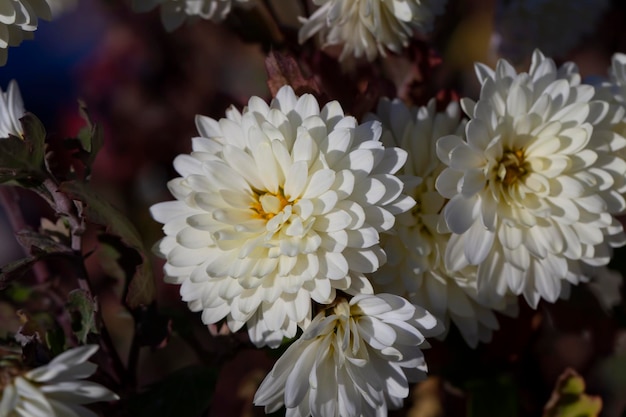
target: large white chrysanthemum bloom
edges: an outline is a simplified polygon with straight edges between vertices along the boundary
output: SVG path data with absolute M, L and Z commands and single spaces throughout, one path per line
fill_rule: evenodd
M 50 363 L 22 373 L 15 369 L 6 369 L 0 368 L 0 416 L 5 417 L 93 417 L 97 415 L 82 405 L 96 402 L 116 400 L 120 398 L 108 389 L 99 384 L 83 380 L 93 375 L 98 366 L 86 360 L 98 350 L 98 345 L 87 345 L 71 349 L 54 358 Z
M 343 50 L 340 57 L 340 61 L 349 56 L 359 58 L 364 56 L 370 61 L 374 60 L 378 54 L 385 55 L 385 48 L 397 53 L 407 46 L 414 30 L 429 31 L 432 27 L 435 16 L 443 13 L 447 0 L 312 0 L 319 8 L 308 18 L 303 20 L 303 25 L 299 32 L 299 40 L 301 44 L 316 34 L 320 34 L 324 46 L 331 45 L 343 45 Z
M 255 405 L 265 406 L 266 413 L 275 412 L 284 405 L 287 409 L 286 416 L 338 417 L 385 416 L 388 409 L 400 408 L 409 391 L 408 383 L 424 379 L 427 369 L 420 347 L 426 347 L 425 336 L 432 336 L 440 331 L 436 319 L 425 310 L 412 305 L 403 298 L 390 294 L 368 295 L 360 294 L 348 301 L 342 299 L 333 307 L 318 314 L 300 338 L 290 346 L 277 362 L 256 393 L 254 400 Z
M 379 245 L 379 234 L 393 227 L 396 215 L 411 208 L 415 201 L 402 194 L 403 183 L 394 175 L 406 161 L 406 152 L 396 148 L 384 148 L 380 141 L 381 127 L 377 121 L 359 125 L 353 117 L 346 117 L 337 102 L 329 102 L 321 111 L 314 97 L 307 94 L 298 98 L 289 86 L 282 87 L 270 105 L 257 97 L 252 97 L 242 113 L 231 107 L 225 119 L 196 118 L 201 137 L 193 139 L 193 154 L 178 156 L 173 164 L 182 177 L 170 181 L 169 188 L 178 201 L 160 203 L 151 208 L 152 216 L 164 225 L 165 236 L 158 245 L 158 252 L 167 259 L 165 270 L 167 282 L 181 284 L 180 294 L 192 310 L 201 312 L 204 323 L 214 323 L 226 317 L 231 330 L 236 331 L 247 322 L 250 338 L 257 345 L 277 346 L 284 337 L 295 337 L 297 325 L 305 326 L 311 319 L 311 300 L 323 304 L 333 302 L 336 288 L 354 293 L 373 291 L 364 274 L 374 272 L 386 259 Z
M 19 88 L 15 80 L 11 80 L 5 93 L 0 88 L 0 138 L 6 138 L 11 135 L 19 137 L 23 137 L 23 128 L 20 120 L 25 114 L 24 104 L 20 92 Z
M 592 100 L 595 88 L 580 84 L 580 77 L 574 64 L 568 63 L 557 71 L 554 62 L 535 50 L 529 73 L 517 73 L 508 62 L 500 59 L 494 71 L 478 63 L 476 71 L 482 86 L 479 101 L 464 99 L 461 105 L 470 119 L 466 127 L 466 138 L 454 135 L 442 137 L 437 144 L 438 157 L 448 166 L 437 178 L 436 189 L 449 200 L 443 211 L 444 221 L 453 233 L 445 253 L 446 267 L 458 271 L 469 265 L 478 265 L 478 294 L 483 300 L 498 299 L 508 292 L 523 294 L 531 306 L 536 306 L 541 297 L 551 302 L 558 298 L 564 282 L 576 283 L 587 278 L 581 268 L 581 262 L 594 266 L 605 265 L 610 260 L 611 248 L 625 244 L 623 229 L 611 214 L 621 212 L 626 206 L 623 196 L 626 162 L 614 153 L 626 145 L 626 139 L 604 128 L 615 116 L 605 101 Z
M 594 30 L 601 16 L 608 8 L 610 0 L 499 0 L 495 20 L 496 25 L 495 36 L 496 47 L 501 55 L 517 62 L 523 61 L 537 47 L 550 56 L 562 56 L 571 50 L 585 36 Z M 564 26 L 570 29 L 563 30 Z
M 458 103 L 452 101 L 443 112 L 437 112 L 435 99 L 431 100 L 426 107 L 407 107 L 398 99 L 391 101 L 384 99 L 379 102 L 376 115 L 369 116 L 382 121 L 384 129 L 383 144 L 391 146 L 398 146 L 408 152 L 407 164 L 398 172 L 405 183 L 405 192 L 417 201 L 414 210 L 398 215 L 392 234 L 386 234 L 381 240 L 381 245 L 387 254 L 388 262 L 372 275 L 374 283 L 382 291 L 406 296 L 411 302 L 424 308 L 437 317 L 448 330 L 451 320 L 471 347 L 475 347 L 479 341 L 487 342 L 491 339 L 492 331 L 498 329 L 498 322 L 490 307 L 505 308 L 508 301 L 511 309 L 516 306 L 515 298 L 504 298 L 495 306 L 484 306 L 476 300 L 476 266 L 468 266 L 458 271 L 450 271 L 445 267 L 444 258 L 445 249 L 451 234 L 438 229 L 439 217 L 446 200 L 435 190 L 435 180 L 445 166 L 436 156 L 436 141 L 443 136 L 453 134 L 463 136 L 464 123 Z
M 133 0 L 132 4 L 135 11 L 140 12 L 147 12 L 160 5 L 161 20 L 167 31 L 172 31 L 178 28 L 189 18 L 199 18 L 215 22 L 219 22 L 224 20 L 230 12 L 233 5 L 245 6 L 249 6 L 253 4 L 253 0 Z

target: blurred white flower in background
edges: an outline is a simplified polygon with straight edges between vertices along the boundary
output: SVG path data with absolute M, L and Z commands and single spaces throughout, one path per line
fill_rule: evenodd
M 441 331 L 435 318 L 422 308 L 413 306 L 403 298 L 390 294 L 364 295 L 354 296 L 349 302 L 340 298 L 335 305 L 319 313 L 300 338 L 290 346 L 276 363 L 257 391 L 254 400 L 255 405 L 265 406 L 266 413 L 273 413 L 285 405 L 288 417 L 303 416 L 323 417 L 334 416 L 350 417 L 387 415 L 387 410 L 400 408 L 409 391 L 409 383 L 425 379 L 427 368 L 420 347 L 428 347 L 425 337 L 436 335 Z
M 620 113 L 616 116 L 621 118 L 611 127 L 615 132 L 626 137 L 626 54 L 622 53 L 615 53 L 611 59 L 611 65 L 608 70 L 609 80 L 604 80 L 600 77 L 594 85 L 596 88 L 596 94 L 595 98 L 606 101 L 611 104 L 613 113 Z M 621 157 L 626 157 L 626 150 L 622 149 L 620 152 Z
M 588 286 L 598 301 L 599 305 L 609 314 L 613 308 L 620 304 L 622 300 L 621 293 L 621 289 L 623 285 L 623 277 L 619 271 L 610 269 L 607 267 L 600 267 L 594 268 L 590 267 L 587 273 L 590 279 Z
M 209 325 L 226 317 L 232 332 L 247 324 L 250 338 L 257 345 L 278 346 L 284 337 L 295 337 L 298 325 L 305 328 L 311 319 L 311 301 L 326 305 L 334 300 L 336 288 L 352 293 L 372 293 L 371 285 L 365 275 L 378 269 L 387 257 L 379 245 L 379 234 L 393 227 L 396 215 L 411 208 L 415 201 L 402 193 L 403 183 L 394 175 L 406 161 L 406 152 L 396 148 L 385 148 L 380 141 L 381 127 L 379 122 L 359 124 L 353 117 L 345 116 L 340 105 L 333 100 L 321 109 L 312 95 L 296 96 L 290 86 L 282 87 L 270 105 L 257 97 L 252 97 L 242 113 L 232 107 L 220 121 L 199 116 L 196 124 L 202 137 L 193 138 L 193 153 L 176 157 L 173 165 L 182 177 L 170 181 L 169 187 L 176 200 L 154 205 L 151 209 L 153 217 L 164 225 L 165 236 L 157 245 L 157 251 L 168 260 L 164 268 L 167 282 L 181 284 L 180 293 L 192 311 L 202 311 L 202 320 Z
M 343 45 L 340 61 L 351 55 L 357 58 L 365 57 L 370 61 L 374 60 L 379 54 L 385 56 L 385 49 L 398 53 L 407 46 L 415 30 L 426 32 L 431 31 L 435 16 L 443 14 L 447 0 L 313 0 L 314 4 L 318 7 L 311 16 L 303 20 L 303 25 L 299 32 L 299 38 L 300 44 L 319 33 L 323 46 L 336 45 Z
M 15 80 L 11 80 L 5 93 L 0 88 L 0 138 L 6 138 L 10 135 L 21 137 L 23 136 L 23 128 L 20 120 L 25 114 L 24 104 L 20 92 L 19 88 Z
M 178 28 L 189 18 L 199 18 L 216 22 L 223 21 L 231 11 L 233 6 L 251 6 L 254 0 L 132 0 L 133 10 L 140 12 L 147 12 L 160 5 L 161 19 L 166 30 L 172 31 Z
M 626 162 L 614 153 L 626 146 L 626 139 L 606 129 L 621 117 L 609 109 L 608 102 L 593 100 L 594 88 L 580 83 L 580 76 L 574 64 L 568 63 L 558 70 L 552 60 L 535 51 L 529 73 L 517 73 L 507 61 L 499 60 L 495 72 L 480 63 L 475 68 L 482 86 L 479 100 L 462 99 L 462 107 L 470 119 L 466 127 L 466 138 L 456 135 L 445 136 L 437 142 L 437 154 L 448 167 L 437 177 L 436 188 L 448 201 L 443 211 L 445 222 L 453 234 L 446 249 L 445 262 L 449 270 L 460 271 L 470 265 L 478 265 L 477 286 L 479 298 L 487 302 L 500 299 L 508 293 L 522 294 L 533 308 L 541 298 L 554 302 L 565 286 L 588 280 L 580 262 L 595 266 L 607 265 L 614 247 L 626 244 L 621 224 L 611 216 L 622 211 L 626 206 L 623 196 Z
M 413 303 L 424 308 L 441 320 L 447 331 L 451 320 L 458 328 L 469 346 L 476 347 L 479 341 L 486 342 L 491 340 L 492 331 L 498 329 L 498 322 L 491 308 L 505 309 L 515 313 L 516 301 L 514 297 L 503 298 L 494 306 L 484 306 L 476 300 L 476 266 L 468 266 L 458 271 L 447 271 L 444 262 L 445 249 L 451 234 L 445 230 L 439 230 L 440 214 L 446 200 L 435 190 L 435 180 L 445 166 L 436 156 L 436 142 L 440 137 L 451 134 L 463 135 L 465 123 L 462 119 L 459 105 L 455 102 L 450 103 L 444 111 L 437 112 L 435 100 L 431 100 L 427 106 L 409 108 L 397 99 L 391 101 L 384 99 L 378 103 L 376 115 L 368 116 L 380 120 L 384 126 L 383 143 L 387 146 L 398 146 L 408 152 L 407 162 L 398 173 L 405 183 L 405 192 L 417 201 L 413 210 L 399 215 L 393 230 L 394 234 L 383 235 L 381 244 L 387 255 L 389 261 L 373 274 L 373 283 L 383 291 L 405 296 Z
M 516 63 L 523 62 L 532 52 L 536 47 L 549 56 L 560 57 L 565 55 L 581 41 L 584 36 L 594 31 L 602 15 L 608 8 L 610 0 L 498 0 L 494 21 L 495 25 L 495 30 L 493 42 L 498 54 Z
M 71 349 L 54 358 L 50 363 L 22 373 L 13 368 L 0 367 L 0 416 L 5 417 L 96 417 L 95 413 L 82 406 L 86 404 L 103 401 L 113 401 L 119 399 L 117 395 L 101 385 L 96 383 L 83 380 L 94 374 L 98 366 L 86 360 L 98 350 L 98 345 L 87 345 Z

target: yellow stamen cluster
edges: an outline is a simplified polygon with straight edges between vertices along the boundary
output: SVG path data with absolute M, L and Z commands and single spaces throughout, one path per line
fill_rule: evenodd
M 523 148 L 518 150 L 505 152 L 497 168 L 497 177 L 505 186 L 509 186 L 513 184 L 519 179 L 523 177 L 528 171 L 526 165 L 524 152 Z
M 255 217 L 268 221 L 283 210 L 286 205 L 290 204 L 284 195 L 283 190 L 279 189 L 278 193 L 275 194 L 270 192 L 260 193 L 255 193 L 256 201 L 251 205 L 251 209 L 256 212 Z

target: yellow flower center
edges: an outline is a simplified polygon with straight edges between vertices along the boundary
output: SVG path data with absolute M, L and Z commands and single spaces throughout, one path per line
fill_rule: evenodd
M 280 188 L 277 194 L 269 192 L 255 195 L 256 200 L 251 207 L 256 213 L 255 217 L 266 220 L 272 219 L 276 214 L 280 213 L 289 202 L 284 195 L 283 190 Z
M 497 178 L 501 181 L 503 185 L 508 186 L 514 184 L 517 180 L 522 178 L 528 171 L 523 148 L 513 151 L 506 151 L 496 168 L 496 172 Z

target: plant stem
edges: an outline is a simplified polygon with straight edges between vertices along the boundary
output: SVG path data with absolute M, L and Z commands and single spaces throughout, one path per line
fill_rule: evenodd
M 53 207 L 58 215 L 65 217 L 69 222 L 71 237 L 71 248 L 78 257 L 82 259 L 82 235 L 85 230 L 84 220 L 79 214 L 79 209 L 76 203 L 70 199 L 67 195 L 59 191 L 58 185 L 53 179 L 49 178 L 44 181 L 43 185 L 49 193 L 52 198 Z M 92 293 L 85 269 L 83 264 L 80 272 L 77 277 L 79 288 L 83 290 L 93 299 Z
M 15 234 L 16 233 L 29 228 L 23 216 L 21 208 L 19 204 L 20 196 L 14 187 L 6 186 L 0 186 L 0 204 L 4 207 L 7 218 Z M 33 273 L 35 276 L 37 283 L 41 284 L 45 282 L 48 275 L 45 265 L 41 263 L 36 263 L 33 267 Z M 22 246 L 26 255 L 29 255 L 30 248 Z
M 85 221 L 81 214 L 82 210 L 81 202 L 75 201 L 59 190 L 59 186 L 57 182 L 50 177 L 42 183 L 52 199 L 50 202 L 57 214 L 66 218 L 69 222 L 71 237 L 71 248 L 80 261 L 75 266 L 79 288 L 84 291 L 96 304 L 96 319 L 98 327 L 100 330 L 100 343 L 109 361 L 110 368 L 114 371 L 117 376 L 117 382 L 120 383 L 126 379 L 127 371 L 122 361 L 105 324 L 102 315 L 102 310 L 99 305 L 97 298 L 94 297 L 88 277 L 88 273 L 84 263 L 84 258 L 82 252 L 82 236 L 86 230 Z

